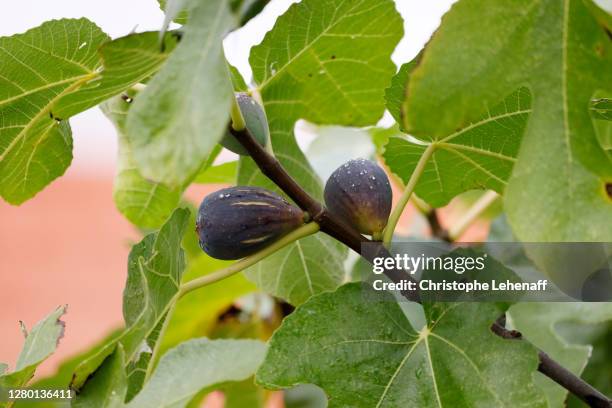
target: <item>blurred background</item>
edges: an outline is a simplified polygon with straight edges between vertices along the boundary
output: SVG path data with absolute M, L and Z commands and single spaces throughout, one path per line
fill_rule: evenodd
M 121 299 L 126 273 L 127 258 L 131 244 L 140 239 L 140 235 L 116 209 L 112 197 L 112 187 L 116 161 L 117 139 L 112 125 L 96 107 L 71 119 L 74 142 L 74 160 L 67 173 L 46 188 L 33 199 L 16 208 L 0 201 L 0 360 L 12 367 L 24 341 L 18 323 L 22 320 L 29 329 L 60 304 L 68 304 L 65 335 L 56 353 L 43 364 L 36 373 L 38 377 L 51 374 L 61 360 L 86 348 L 122 324 Z M 160 29 L 164 16 L 156 0 L 108 0 L 101 2 L 74 0 L 21 0 L 5 4 L 0 15 L 0 36 L 8 36 L 25 31 L 50 19 L 86 17 L 96 23 L 114 39 L 133 31 L 141 32 Z M 396 4 L 405 21 L 405 37 L 392 57 L 397 65 L 411 60 L 427 41 L 454 0 L 396 0 Z M 248 82 L 251 76 L 248 58 L 250 47 L 259 43 L 275 21 L 291 4 L 293 0 L 272 0 L 263 13 L 226 39 L 225 47 L 228 60 L 240 70 Z M 324 141 L 333 132 L 335 138 L 359 139 L 359 132 L 334 128 L 318 128 L 301 122 L 298 127 L 300 144 L 322 176 L 328 175 L 337 166 L 326 154 L 334 150 Z M 351 142 L 351 152 L 345 147 L 336 156 L 353 157 L 371 155 L 370 147 Z M 188 196 L 196 203 L 215 186 L 199 187 L 188 190 Z M 218 159 L 224 161 L 236 159 L 231 153 L 225 152 Z M 382 123 L 391 124 L 387 118 Z

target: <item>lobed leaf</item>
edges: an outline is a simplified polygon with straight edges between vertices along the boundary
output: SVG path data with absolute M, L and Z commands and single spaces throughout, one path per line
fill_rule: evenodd
M 0 38 L 0 53 L 4 62 L 0 70 L 0 180 L 0 195 L 11 204 L 19 204 L 32 197 L 52 181 L 63 174 L 72 160 L 72 139 L 68 118 L 91 107 L 139 82 L 156 71 L 165 58 L 165 54 L 151 50 L 151 39 L 156 38 L 154 33 L 134 34 L 109 43 L 109 38 L 93 23 L 85 19 L 61 19 L 47 22 L 22 34 Z M 168 50 L 172 50 L 175 39 L 168 35 Z
M 294 140 L 293 129 L 296 121 L 301 118 L 320 124 L 335 124 L 361 126 L 374 124 L 381 116 L 384 110 L 383 90 L 388 84 L 395 69 L 389 57 L 403 34 L 403 25 L 392 1 L 364 0 L 350 2 L 337 0 L 322 3 L 309 0 L 291 6 L 285 14 L 278 19 L 272 31 L 267 34 L 261 44 L 252 49 L 250 61 L 270 125 L 272 141 L 277 158 L 308 192 L 321 199 L 321 184 Z M 247 182 L 272 187 L 249 159 L 243 159 L 238 182 Z
M 135 161 L 144 177 L 175 187 L 183 185 L 195 175 L 224 133 L 229 117 L 230 102 L 233 95 L 229 73 L 223 54 L 222 38 L 234 23 L 225 0 L 212 0 L 204 2 L 196 2 L 191 10 L 191 17 L 185 26 L 182 40 L 158 74 L 148 83 L 147 87 L 134 102 L 127 119 L 126 126 L 128 141 L 133 150 Z
M 347 255 L 347 248 L 329 236 L 320 233 L 301 239 L 266 258 L 244 271 L 247 278 L 265 291 L 275 296 L 281 297 L 294 305 L 301 304 L 311 296 L 322 292 L 335 289 L 344 279 L 344 269 L 343 262 Z
M 461 0 L 444 16 L 441 26 L 428 44 L 409 81 L 403 106 L 404 126 L 408 132 L 424 140 L 435 140 L 475 121 L 488 107 L 496 104 L 511 91 L 527 83 L 534 97 L 534 107 L 519 154 L 505 193 L 505 206 L 509 220 L 518 238 L 524 241 L 607 241 L 612 240 L 612 230 L 605 226 L 612 215 L 612 205 L 604 186 L 612 176 L 612 159 L 601 146 L 591 121 L 589 106 L 594 95 L 599 92 L 610 93 L 612 81 L 612 56 L 604 13 L 590 0 L 515 0 L 509 1 Z
M 85 19 L 74 20 L 64 19 L 48 22 L 23 34 L 0 38 L 0 57 L 3 62 L 0 68 L 0 181 L 0 195 L 11 204 L 20 204 L 33 196 L 50 182 L 64 173 L 72 158 L 72 143 L 69 125 L 56 112 L 64 97 L 95 78 L 100 64 L 96 49 L 109 38 L 93 23 Z
M 416 193 L 434 207 L 444 206 L 453 198 L 461 193 L 473 189 L 490 189 L 502 194 L 512 171 L 531 109 L 531 98 L 527 88 L 522 88 L 508 96 L 499 104 L 491 108 L 481 117 L 472 123 L 447 135 L 441 136 L 430 142 L 425 142 L 400 136 L 390 138 L 383 155 L 390 170 L 398 175 L 407 183 L 425 150 L 432 142 L 435 148 L 416 187 Z
M 387 407 L 410 406 L 427 407 L 450 406 L 454 407 L 505 406 L 544 407 L 547 403 L 534 384 L 532 377 L 538 366 L 536 350 L 527 343 L 501 339 L 491 332 L 490 325 L 502 312 L 499 305 L 491 303 L 424 303 L 427 325 L 418 331 L 412 327 L 399 306 L 390 294 L 377 294 L 378 298 L 368 300 L 360 283 L 343 285 L 335 292 L 322 294 L 312 298 L 287 318 L 271 339 L 267 356 L 257 373 L 256 379 L 260 384 L 274 389 L 291 387 L 301 383 L 312 383 L 324 389 L 329 398 L 329 407 Z

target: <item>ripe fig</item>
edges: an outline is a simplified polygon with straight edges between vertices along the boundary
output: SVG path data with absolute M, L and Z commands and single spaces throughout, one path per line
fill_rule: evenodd
M 196 221 L 196 230 L 198 234 L 200 246 L 206 253 L 215 258 L 228 260 L 242 258 L 256 252 L 285 235 L 299 226 L 304 222 L 304 214 L 302 210 L 290 204 L 279 195 L 263 188 L 244 186 L 238 186 L 220 190 L 205 197 L 200 206 Z
M 379 235 L 385 227 L 391 210 L 392 202 L 392 190 L 387 176 L 382 168 L 372 161 L 357 158 L 342 165 L 332 173 L 325 185 L 324 194 L 325 203 L 329 211 L 357 229 L 363 234 L 372 235 Z
M 256 100 L 246 93 L 237 93 L 236 98 L 245 122 L 247 128 L 253 136 L 262 146 L 266 145 L 269 139 L 269 128 L 266 116 L 263 109 Z M 224 147 L 231 151 L 240 155 L 249 155 L 246 150 L 228 130 L 219 143 Z

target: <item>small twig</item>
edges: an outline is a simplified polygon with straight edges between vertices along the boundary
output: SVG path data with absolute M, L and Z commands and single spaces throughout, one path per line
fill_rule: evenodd
M 481 196 L 455 224 L 449 230 L 449 238 L 453 241 L 457 241 L 461 236 L 473 222 L 481 216 L 483 212 L 495 202 L 499 196 L 495 191 L 488 191 Z
M 600 408 L 608 408 L 612 407 L 612 400 L 587 383 L 570 371 L 555 361 L 543 351 L 539 350 L 538 354 L 540 362 L 537 370 L 542 373 L 576 396 L 591 407 Z
M 317 201 L 301 188 L 297 183 L 284 169 L 277 159 L 267 153 L 264 149 L 254 138 L 247 129 L 237 131 L 232 129 L 231 132 L 248 152 L 263 173 L 291 198 L 302 209 L 309 212 L 322 231 L 348 246 L 364 257 L 367 261 L 372 262 L 374 258 L 380 256 L 385 257 L 391 255 L 382 243 L 373 242 L 359 234 L 350 226 L 346 225 L 338 220 L 331 214 Z M 579 377 L 570 372 L 549 358 L 543 351 L 539 353 L 540 364 L 538 370 L 593 407 L 610 407 L 610 400 Z M 496 321 L 491 328 L 499 337 L 521 339 L 520 333 L 507 330 Z M 385 270 L 385 275 L 394 282 L 411 278 L 401 270 Z M 418 291 L 401 292 L 406 299 L 420 303 Z M 361 246 L 364 242 L 376 246 L 374 251 L 363 251 Z
M 612 407 L 612 400 L 596 389 L 579 377 L 555 361 L 547 354 L 543 351 L 538 349 L 538 354 L 539 360 L 538 371 L 550 378 L 564 388 L 576 396 L 591 407 L 602 408 L 608 408 Z M 494 333 L 503 338 L 513 340 L 519 340 L 523 338 L 520 332 L 506 329 L 499 319 L 490 327 Z M 503 321 L 505 324 L 505 315 Z
M 439 221 L 438 212 L 432 208 L 424 214 L 427 220 L 430 227 L 432 236 L 440 239 L 447 242 L 452 242 L 449 233 L 446 229 L 442 227 Z

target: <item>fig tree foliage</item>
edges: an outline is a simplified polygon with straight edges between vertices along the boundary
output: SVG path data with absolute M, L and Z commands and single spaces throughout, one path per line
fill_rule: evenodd
M 122 328 L 89 351 L 65 362 L 56 375 L 31 384 L 36 368 L 62 343 L 64 305 L 28 330 L 17 362 L 0 363 L 0 389 L 49 386 L 76 391 L 72 405 L 83 407 L 195 407 L 211 391 L 222 390 L 228 407 L 263 407 L 277 390 L 305 391 L 299 384 L 313 384 L 323 389 L 329 407 L 468 407 L 483 406 L 566 407 L 568 391 L 537 372 L 540 347 L 573 374 L 602 378 L 592 361 L 608 361 L 605 349 L 592 357 L 590 346 L 560 337 L 561 326 L 570 320 L 581 324 L 569 333 L 576 338 L 589 331 L 589 343 L 606 343 L 612 312 L 607 305 L 568 305 L 426 302 L 399 305 L 390 295 L 368 301 L 353 263 L 360 245 L 350 245 L 317 225 L 323 214 L 347 226 L 358 240 L 393 235 L 401 211 L 410 198 L 431 223 L 436 211 L 472 190 L 493 190 L 500 196 L 509 226 L 503 236 L 525 242 L 612 242 L 612 157 L 611 152 L 612 16 L 593 0 L 458 0 L 445 15 L 431 39 L 412 60 L 396 66 L 391 58 L 404 35 L 404 20 L 398 11 L 399 0 L 302 0 L 291 4 L 248 55 L 252 81 L 227 62 L 223 39 L 266 10 L 267 0 L 160 0 L 167 16 L 159 31 L 132 33 L 113 39 L 86 18 L 50 20 L 25 32 L 0 38 L 0 196 L 11 205 L 21 205 L 49 187 L 67 170 L 74 156 L 70 118 L 98 105 L 116 128 L 119 148 L 113 196 L 118 211 L 143 234 L 127 258 Z M 346 151 L 372 152 L 372 156 L 349 162 L 323 181 L 313 167 L 321 157 L 307 157 L 295 134 L 306 128 L 330 148 L 310 150 L 338 166 L 347 160 Z M 505 313 L 507 325 L 522 332 L 523 340 L 502 339 L 491 332 L 491 325 Z M 331 140 L 340 126 L 364 147 L 346 149 L 346 137 Z M 297 198 L 306 195 L 322 205 L 309 213 Z M 242 113 L 247 130 L 227 131 L 236 120 L 236 107 Z M 191 185 L 207 184 L 199 211 Z M 239 142 L 240 131 L 255 137 L 258 148 Z M 386 110 L 395 121 L 393 128 L 378 125 Z M 292 189 L 278 187 L 278 175 L 292 179 Z M 260 162 L 263 153 L 277 161 L 267 167 Z M 419 230 L 411 227 L 411 238 L 428 239 Z M 392 209 L 392 186 L 402 204 Z M 604 329 L 583 329 L 583 325 L 609 325 Z M 603 381 L 598 385 L 605 394 L 612 391 Z M 499 263 L 494 271 L 511 273 Z M 240 155 L 229 157 L 223 147 Z

